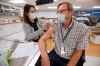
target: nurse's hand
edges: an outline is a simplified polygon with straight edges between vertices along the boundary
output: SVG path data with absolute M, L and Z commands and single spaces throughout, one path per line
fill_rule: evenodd
M 39 37 L 35 37 L 34 40 L 40 39 L 39 38 Z
M 41 65 L 44 66 L 50 66 L 50 61 L 48 55 L 44 57 L 42 57 L 42 61 Z
M 48 23 L 47 22 L 43 22 L 42 27 L 42 29 L 43 31 L 49 29 L 47 27 Z
M 55 22 L 51 22 L 50 28 L 53 28 L 53 30 L 56 24 Z

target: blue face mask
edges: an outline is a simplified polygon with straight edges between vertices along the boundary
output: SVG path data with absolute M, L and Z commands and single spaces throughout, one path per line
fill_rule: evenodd
M 63 14 L 57 14 L 57 19 L 58 23 L 65 23 L 66 22 L 65 15 Z

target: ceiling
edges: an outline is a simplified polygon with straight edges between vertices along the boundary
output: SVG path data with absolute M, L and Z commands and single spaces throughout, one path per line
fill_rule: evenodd
M 54 2 L 55 3 L 45 4 L 45 5 L 39 5 L 39 6 L 35 6 L 39 8 L 38 10 L 49 10 L 47 7 L 52 6 L 53 7 L 54 6 L 54 7 L 57 6 L 59 3 L 68 1 L 67 2 L 71 2 L 74 6 L 81 6 L 81 8 L 79 10 L 95 10 L 92 8 L 93 6 L 100 6 L 100 0 L 59 0 Z M 33 5 L 36 5 L 36 3 L 35 2 L 36 0 L 25 0 L 27 4 L 28 3 L 28 4 L 33 4 Z M 21 3 L 21 4 L 13 4 L 13 5 L 16 5 L 16 6 L 23 7 L 25 5 L 25 3 L 24 4 Z M 1 0 L 3 1 L 9 3 L 10 0 Z M 52 9 L 52 10 L 55 10 L 55 9 Z M 100 10 L 100 8 L 98 8 Z M 11 4 L 12 4 L 12 3 Z

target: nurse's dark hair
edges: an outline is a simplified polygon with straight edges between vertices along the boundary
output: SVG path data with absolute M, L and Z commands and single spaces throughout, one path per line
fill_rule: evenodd
M 67 6 L 68 11 L 72 11 L 73 13 L 74 8 L 73 10 L 73 5 L 71 3 L 67 2 L 63 2 L 59 4 L 57 8 L 58 9 L 61 5 L 66 4 Z
M 24 13 L 23 12 L 24 22 L 30 22 L 29 17 L 27 15 L 29 12 L 31 7 L 33 7 L 36 11 L 36 7 L 35 9 L 34 5 L 29 4 L 25 4 L 24 9 L 23 7 Z
M 24 15 L 23 13 L 24 21 L 24 22 L 29 24 L 29 25 L 33 27 L 33 23 L 31 22 L 28 15 L 27 15 L 29 12 L 31 7 L 33 7 L 36 11 L 36 7 L 35 9 L 34 5 L 29 4 L 25 4 L 24 9 L 23 7 L 24 11 Z M 35 17 L 34 22 L 37 22 L 39 20 L 36 18 Z

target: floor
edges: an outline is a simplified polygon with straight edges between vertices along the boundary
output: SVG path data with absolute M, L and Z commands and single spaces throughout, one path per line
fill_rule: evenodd
M 88 49 L 86 51 L 86 55 L 91 56 L 93 56 L 100 57 L 100 44 L 95 44 L 90 41 L 89 41 L 88 45 L 89 45 Z
M 94 44 L 89 41 L 89 46 L 87 50 L 86 51 L 86 60 L 87 62 L 83 65 L 86 66 L 100 66 L 100 44 L 98 45 Z M 0 51 L 1 49 L 1 43 L 3 45 L 7 45 L 8 46 L 9 45 L 8 49 L 13 43 L 14 40 L 15 42 L 15 40 L 24 42 L 24 38 L 25 36 L 23 31 L 18 33 L 17 33 L 10 36 L 5 37 L 1 39 L 0 37 Z M 51 39 L 50 38 L 47 42 L 47 48 L 49 51 L 53 49 L 55 45 L 54 44 L 53 40 Z

